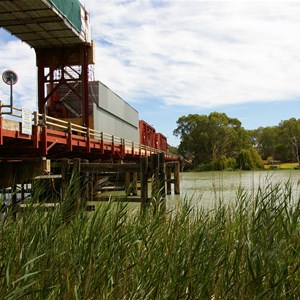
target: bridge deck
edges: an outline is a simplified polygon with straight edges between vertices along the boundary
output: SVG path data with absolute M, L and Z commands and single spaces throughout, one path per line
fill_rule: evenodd
M 0 114 L 0 162 L 9 160 L 20 159 L 28 159 L 36 157 L 46 157 L 51 159 L 68 158 L 85 158 L 90 160 L 105 159 L 120 159 L 131 160 L 138 159 L 143 156 L 150 156 L 151 154 L 164 152 L 163 151 L 143 145 L 85 127 L 41 114 L 35 112 L 32 114 L 33 118 L 30 125 L 32 132 L 29 134 L 24 132 L 24 124 L 20 120 L 22 117 L 22 109 L 17 109 L 20 114 L 14 114 L 15 119 L 11 120 Z M 166 153 L 166 161 L 178 160 L 178 157 Z

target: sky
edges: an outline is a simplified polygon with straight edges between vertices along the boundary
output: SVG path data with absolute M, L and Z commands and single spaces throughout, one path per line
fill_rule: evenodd
M 234 1 L 145 0 L 80 0 L 90 14 L 95 51 L 94 77 L 105 84 L 139 112 L 139 118 L 144 120 L 168 137 L 168 143 L 176 147 L 180 141 L 173 134 L 178 118 L 190 114 L 207 115 L 214 111 L 224 113 L 229 117 L 239 119 L 245 129 L 278 125 L 283 119 L 300 118 L 300 1 L 248 1 L 244 0 Z M 34 50 L 5 31 L 0 28 L 0 72 L 10 68 L 18 74 L 19 80 L 14 87 L 15 105 L 32 110 L 37 110 L 37 75 Z M 5 102 L 9 102 L 9 87 L 0 81 L 0 99 Z

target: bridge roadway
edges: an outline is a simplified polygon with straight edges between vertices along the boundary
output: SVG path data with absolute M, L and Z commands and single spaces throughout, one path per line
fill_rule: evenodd
M 82 126 L 34 112 L 32 118 L 29 122 L 29 130 L 33 130 L 30 134 L 24 133 L 25 129 L 24 119 L 22 124 L 22 109 L 14 108 L 14 119 L 5 117 L 3 113 L 4 109 L 0 102 L 0 161 L 6 161 L 32 159 L 39 157 L 45 157 L 53 160 L 63 158 L 82 158 L 92 160 L 119 160 L 132 161 L 137 160 L 141 157 L 149 156 L 156 153 L 162 153 L 163 151 L 144 145 L 118 137 L 101 132 Z M 179 157 L 164 152 L 166 161 L 174 161 L 179 160 Z M 25 128 L 28 130 L 28 123 Z

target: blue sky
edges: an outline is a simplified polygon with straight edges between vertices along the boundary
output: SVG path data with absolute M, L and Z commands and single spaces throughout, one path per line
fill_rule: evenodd
M 96 61 L 94 68 L 95 79 L 104 83 L 139 111 L 139 116 L 167 136 L 170 144 L 176 145 L 180 142 L 172 133 L 180 116 L 192 113 L 205 114 L 215 111 L 224 112 L 230 117 L 238 118 L 246 129 L 277 125 L 280 121 L 294 117 L 299 119 L 300 109 L 300 17 L 300 1 L 251 1 L 241 0 L 237 1 L 141 0 L 132 1 L 110 0 L 81 0 L 90 14 Z M 0 28 L 0 72 L 11 68 L 19 74 L 19 81 L 15 88 L 16 105 L 36 110 L 36 71 L 34 50 L 24 43 L 13 38 Z M 8 96 L 8 87 L 0 82 L 0 99 L 5 100 Z

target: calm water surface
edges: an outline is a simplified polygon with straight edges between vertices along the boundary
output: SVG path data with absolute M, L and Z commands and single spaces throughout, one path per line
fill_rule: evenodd
M 182 202 L 184 198 L 191 199 L 193 204 L 207 207 L 211 207 L 220 199 L 224 200 L 224 202 L 229 203 L 236 200 L 236 195 L 239 188 L 240 187 L 247 191 L 250 196 L 256 194 L 258 187 L 262 188 L 272 184 L 272 185 L 280 183 L 282 186 L 289 181 L 291 182 L 293 196 L 297 199 L 299 199 L 300 175 L 300 170 L 276 170 L 274 171 L 250 171 L 202 172 L 197 172 L 181 173 L 180 177 L 181 181 L 181 195 L 173 195 L 173 189 L 171 194 L 167 199 L 169 205 L 172 206 L 176 203 Z

